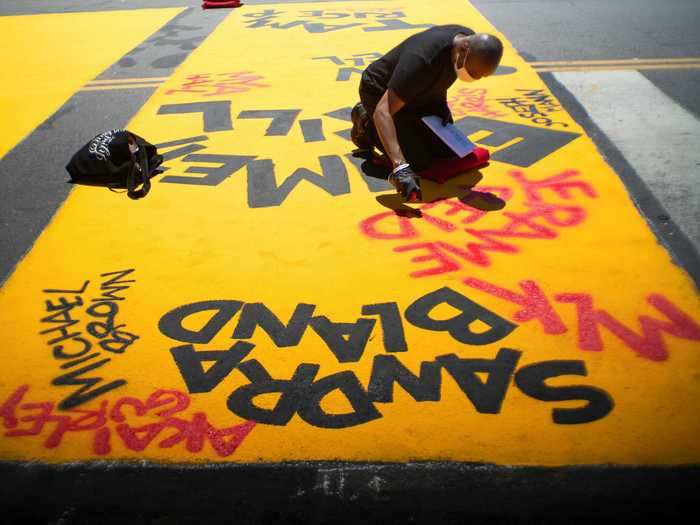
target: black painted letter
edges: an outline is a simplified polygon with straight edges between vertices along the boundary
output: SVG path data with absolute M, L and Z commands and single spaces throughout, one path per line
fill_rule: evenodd
M 398 307 L 396 303 L 380 303 L 382 304 L 366 305 L 362 307 L 362 315 L 378 315 L 379 317 L 383 332 L 383 341 L 386 352 L 405 352 L 408 350 L 405 338 L 402 319 Z
M 160 319 L 159 330 L 166 336 L 185 343 L 202 344 L 207 344 L 238 311 L 243 303 L 239 301 L 229 300 L 210 300 L 184 305 L 176 308 L 167 313 Z M 195 331 L 183 327 L 183 320 L 191 315 L 209 310 L 215 313 L 203 327 Z
M 341 158 L 335 155 L 328 155 L 319 158 L 322 176 L 306 168 L 299 168 L 282 183 L 277 185 L 274 167 L 274 163 L 270 159 L 254 160 L 247 165 L 248 174 L 248 204 L 252 208 L 279 206 L 302 180 L 322 189 L 332 196 L 344 195 L 350 192 L 349 180 L 346 168 Z
M 269 336 L 277 347 L 292 347 L 298 345 L 310 321 L 316 305 L 306 304 L 298 304 L 286 327 L 263 303 L 247 303 L 243 308 L 240 319 L 233 334 L 233 338 L 240 339 L 247 339 L 253 336 L 256 326 L 262 328 Z
M 559 401 L 584 400 L 588 402 L 585 406 L 578 408 L 553 408 L 552 413 L 552 420 L 558 424 L 578 424 L 592 422 L 604 417 L 614 408 L 614 401 L 608 393 L 601 389 L 582 385 L 555 387 L 546 385 L 545 381 L 549 378 L 565 375 L 571 375 L 586 376 L 587 374 L 584 361 L 547 361 L 526 366 L 517 371 L 515 378 L 515 384 L 525 394 L 535 399 L 543 401 Z
M 485 345 L 501 340 L 512 332 L 517 327 L 505 319 L 449 288 L 445 287 L 426 295 L 409 306 L 405 313 L 406 319 L 417 327 L 434 331 L 448 331 L 454 339 L 468 345 Z M 429 316 L 430 312 L 440 304 L 447 304 L 461 311 L 457 316 L 446 320 L 435 320 Z M 478 320 L 490 327 L 487 331 L 478 333 L 471 330 L 470 324 Z
M 291 380 L 274 380 L 257 360 L 250 360 L 239 365 L 238 369 L 252 382 L 239 388 L 229 396 L 227 404 L 230 411 L 242 418 L 266 424 L 283 426 L 287 424 L 297 411 L 320 367 L 314 364 L 302 364 L 298 366 Z M 280 397 L 273 409 L 268 409 L 257 406 L 253 403 L 254 398 L 262 394 L 281 393 Z
M 375 323 L 374 319 L 359 318 L 356 323 L 337 323 L 330 321 L 326 316 L 318 316 L 311 319 L 311 326 L 323 340 L 336 357 L 339 362 L 356 362 L 360 360 L 365 349 Z M 343 336 L 348 335 L 347 339 Z
M 360 425 L 381 417 L 381 413 L 375 407 L 366 392 L 353 372 L 345 371 L 320 379 L 311 385 L 298 409 L 300 417 L 309 424 L 317 427 L 339 429 Z M 330 414 L 320 407 L 323 398 L 335 390 L 339 390 L 351 404 L 352 412 L 341 414 Z
M 238 341 L 227 350 L 218 350 L 196 351 L 193 345 L 189 344 L 177 347 L 171 349 L 171 353 L 190 393 L 202 393 L 211 391 L 236 368 L 236 367 L 252 350 L 255 346 L 246 342 Z M 205 371 L 202 362 L 216 362 Z
M 439 401 L 441 396 L 441 366 L 433 362 L 422 362 L 420 370 L 420 376 L 416 376 L 401 363 L 395 355 L 377 355 L 374 359 L 373 367 L 368 390 L 371 397 L 375 402 L 388 403 L 393 401 L 393 384 L 397 383 L 417 401 Z
M 499 350 L 495 359 L 461 359 L 453 354 L 438 357 L 436 361 L 444 366 L 457 383 L 460 388 L 472 403 L 478 412 L 482 413 L 495 414 L 499 413 L 514 371 L 520 356 L 521 352 L 504 348 Z M 488 373 L 488 378 L 484 383 L 476 373 Z

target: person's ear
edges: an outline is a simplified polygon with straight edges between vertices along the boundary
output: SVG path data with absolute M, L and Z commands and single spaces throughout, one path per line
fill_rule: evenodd
M 457 55 L 455 63 L 456 68 L 460 69 L 464 67 L 466 63 L 468 52 L 468 44 L 466 39 L 457 45 Z
M 460 67 L 460 68 L 465 67 L 466 67 L 467 61 L 467 59 L 469 55 L 469 50 L 468 46 L 465 46 L 464 50 L 463 48 L 462 61 Z

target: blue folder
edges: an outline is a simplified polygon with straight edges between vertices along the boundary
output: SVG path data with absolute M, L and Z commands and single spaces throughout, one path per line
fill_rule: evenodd
M 475 144 L 468 139 L 457 127 L 452 124 L 443 125 L 441 117 L 434 115 L 422 117 L 422 121 L 449 147 L 450 147 L 458 157 L 462 158 L 469 154 L 476 148 Z

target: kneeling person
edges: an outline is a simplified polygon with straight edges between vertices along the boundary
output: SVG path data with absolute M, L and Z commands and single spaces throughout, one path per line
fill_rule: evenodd
M 447 90 L 458 78 L 468 83 L 493 74 L 500 62 L 504 48 L 497 37 L 485 33 L 475 34 L 471 29 L 458 25 L 445 25 L 431 28 L 408 38 L 372 64 L 363 72 L 359 90 L 360 102 L 352 110 L 352 140 L 358 148 L 370 150 L 376 147 L 387 155 L 393 168 L 389 180 L 403 197 L 412 200 L 421 199 L 420 187 L 416 173 L 428 168 L 435 159 L 455 156 L 453 152 L 420 120 L 422 116 L 435 115 L 442 117 L 444 124 L 453 122 L 447 102 Z

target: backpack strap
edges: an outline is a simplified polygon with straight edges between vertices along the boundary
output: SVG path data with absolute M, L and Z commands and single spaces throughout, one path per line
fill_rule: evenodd
M 132 153 L 132 164 L 126 179 L 127 193 L 130 198 L 137 199 L 145 197 L 150 190 L 151 185 L 149 175 L 148 158 L 146 148 L 139 143 L 138 158 Z M 137 191 L 136 187 L 139 182 L 143 185 Z M 137 176 L 139 180 L 137 181 Z

